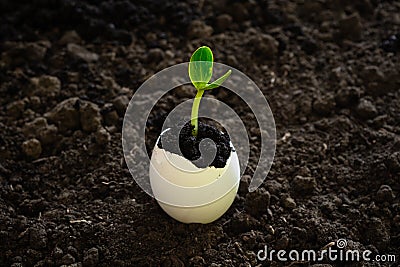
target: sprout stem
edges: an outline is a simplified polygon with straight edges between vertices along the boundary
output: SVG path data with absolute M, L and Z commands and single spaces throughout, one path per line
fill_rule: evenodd
M 197 136 L 198 132 L 198 113 L 201 99 L 203 95 L 205 90 L 201 89 L 198 89 L 194 100 L 193 103 L 191 115 L 191 125 L 195 127 L 193 128 L 192 132 L 193 136 Z
M 210 48 L 206 46 L 202 46 L 195 51 L 191 57 L 189 65 L 188 70 L 189 77 L 192 83 L 197 90 L 197 93 L 193 102 L 191 117 L 191 125 L 193 126 L 192 135 L 197 138 L 198 132 L 198 114 L 199 110 L 200 102 L 205 90 L 210 90 L 219 87 L 230 75 L 232 71 L 228 70 L 225 74 L 210 84 L 209 82 L 212 76 L 213 70 L 213 56 L 212 52 Z

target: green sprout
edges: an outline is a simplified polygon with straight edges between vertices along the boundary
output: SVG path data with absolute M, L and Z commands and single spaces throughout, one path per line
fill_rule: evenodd
M 188 70 L 189 76 L 192 83 L 197 90 L 197 92 L 193 103 L 191 115 L 191 125 L 193 126 L 192 135 L 197 137 L 198 131 L 198 112 L 200 104 L 201 99 L 205 91 L 217 88 L 230 76 L 231 70 L 228 71 L 222 76 L 210 84 L 209 82 L 212 76 L 213 68 L 213 54 L 210 48 L 206 46 L 202 46 L 195 51 L 191 57 Z

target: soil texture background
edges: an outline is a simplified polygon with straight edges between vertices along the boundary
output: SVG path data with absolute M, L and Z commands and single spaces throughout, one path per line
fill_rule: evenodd
M 98 1 L 54 0 L 2 1 L 0 8 L 0 266 L 287 266 L 399 266 L 400 255 L 400 2 L 375 0 L 263 1 L 206 0 L 200 1 Z M 208 225 L 182 224 L 168 217 L 156 203 L 137 186 L 124 163 L 121 141 L 121 128 L 125 110 L 136 89 L 150 76 L 168 66 L 188 61 L 192 52 L 201 45 L 210 45 L 217 61 L 230 65 L 247 74 L 260 88 L 270 104 L 277 127 L 277 151 L 271 170 L 262 186 L 253 193 L 248 193 L 247 186 L 258 161 L 260 131 L 252 113 L 243 101 L 222 88 L 207 92 L 205 97 L 213 97 L 232 106 L 245 123 L 251 142 L 249 165 L 241 180 L 239 192 L 232 206 L 222 218 Z M 266 245 L 274 250 L 309 249 L 318 250 L 341 238 L 347 239 L 347 249 L 370 250 L 376 255 L 396 255 L 398 262 L 286 262 L 257 260 L 257 252 Z M 163 120 L 176 105 L 195 96 L 195 89 L 190 86 L 181 86 L 161 99 L 148 118 L 146 147 L 151 151 L 160 132 Z

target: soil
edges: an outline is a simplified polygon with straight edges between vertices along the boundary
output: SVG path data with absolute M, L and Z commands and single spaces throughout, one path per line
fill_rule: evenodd
M 194 128 L 189 121 L 180 127 L 176 126 L 171 128 L 163 134 L 157 144 L 159 148 L 165 149 L 167 151 L 184 157 L 192 162 L 196 166 L 199 168 L 204 168 L 213 166 L 217 168 L 224 168 L 231 154 L 232 146 L 231 148 L 229 135 L 221 131 L 216 127 L 199 121 L 198 126 L 198 132 L 197 136 L 193 136 L 192 132 Z M 203 140 L 205 141 L 209 138 L 210 142 L 203 142 L 200 151 L 200 144 Z M 176 146 L 177 142 L 180 146 Z
M 399 54 L 400 6 L 398 1 L 361 0 L 279 1 L 235 1 L 231 0 L 179 1 L 112 1 L 35 0 L 31 1 L 0 1 L 0 130 L 0 266 L 257 266 L 286 266 L 289 262 L 257 260 L 257 252 L 266 245 L 271 249 L 320 249 L 340 238 L 347 239 L 347 248 L 371 251 L 375 254 L 395 254 L 399 265 L 400 249 L 400 62 Z M 124 162 L 121 144 L 121 128 L 125 109 L 137 87 L 158 70 L 187 60 L 200 44 L 211 47 L 218 61 L 233 66 L 250 76 L 263 92 L 273 111 L 277 128 L 277 148 L 273 165 L 262 187 L 248 194 L 247 186 L 258 161 L 260 133 L 253 114 L 243 101 L 225 90 L 214 90 L 209 95 L 233 107 L 245 124 L 251 139 L 250 159 L 234 203 L 222 218 L 208 225 L 182 224 L 168 217 L 151 197 L 144 193 L 133 180 Z M 147 147 L 150 152 L 160 132 L 162 123 L 169 111 L 195 94 L 190 86 L 178 88 L 161 99 L 149 118 L 147 128 Z M 292 266 L 389 266 L 381 262 L 325 262 L 292 262 Z

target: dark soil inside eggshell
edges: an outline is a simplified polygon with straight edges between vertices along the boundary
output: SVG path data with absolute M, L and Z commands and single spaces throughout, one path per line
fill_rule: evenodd
M 198 136 L 191 135 L 194 128 L 189 122 L 182 127 L 177 126 L 170 129 L 163 134 L 157 144 L 159 148 L 162 148 L 169 152 L 183 156 L 195 165 L 200 168 L 210 167 L 213 166 L 217 168 L 224 168 L 231 154 L 232 148 L 230 144 L 230 139 L 228 134 L 221 131 L 214 126 L 199 122 L 198 131 Z M 214 159 L 212 160 L 201 154 L 200 147 L 201 140 L 210 139 L 213 141 L 211 142 L 205 142 L 202 148 L 203 154 L 208 155 L 212 154 L 213 148 L 216 148 L 216 153 Z M 179 146 L 175 145 L 178 137 Z

